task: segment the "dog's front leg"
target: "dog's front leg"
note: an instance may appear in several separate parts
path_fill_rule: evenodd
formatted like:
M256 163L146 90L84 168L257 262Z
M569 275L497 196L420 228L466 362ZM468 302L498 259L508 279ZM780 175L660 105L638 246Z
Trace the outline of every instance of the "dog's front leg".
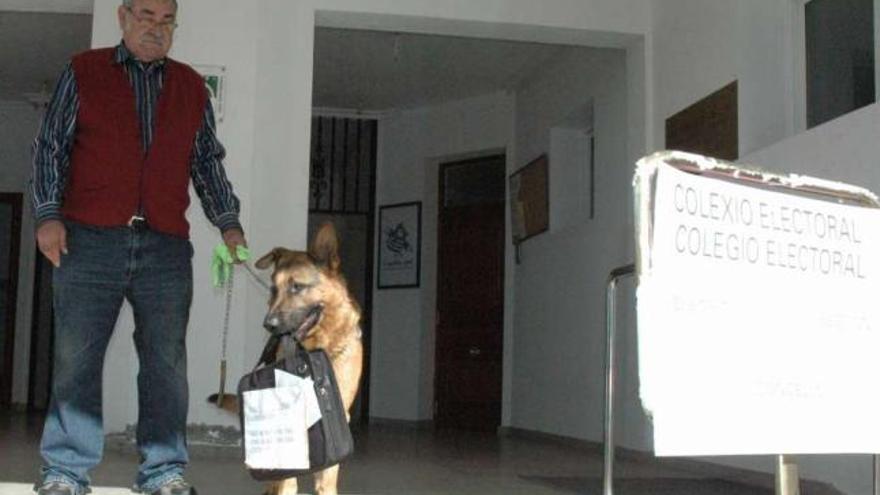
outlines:
M319 495L337 495L337 486L339 466L338 464L316 473L315 474L315 483L316 493Z
M297 492L297 482L296 478L289 478L284 480L276 482L272 482L267 488L266 495L295 495Z

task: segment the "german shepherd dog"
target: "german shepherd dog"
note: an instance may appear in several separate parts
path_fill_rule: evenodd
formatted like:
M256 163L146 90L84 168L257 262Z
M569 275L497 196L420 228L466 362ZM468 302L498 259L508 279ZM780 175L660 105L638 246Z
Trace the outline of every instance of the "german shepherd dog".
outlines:
M278 247L260 258L255 265L261 269L274 268L272 276L272 292L264 325L271 333L288 332L308 350L323 349L331 361L347 416L350 418L350 409L358 390L362 367L363 351L360 326L360 308L349 292L344 278L340 271L339 245L336 230L330 222L321 226L307 252L294 251ZM334 495L337 491L339 464L314 474L317 494ZM297 492L296 477L269 484L266 495L291 495ZM237 405L233 404L228 408L224 401L223 406L237 412ZM276 358L280 359L283 346L279 346Z

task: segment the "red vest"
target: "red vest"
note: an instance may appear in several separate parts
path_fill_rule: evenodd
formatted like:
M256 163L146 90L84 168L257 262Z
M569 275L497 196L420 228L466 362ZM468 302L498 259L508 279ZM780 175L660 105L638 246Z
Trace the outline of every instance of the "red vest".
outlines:
M79 99L75 138L70 157L70 169L62 209L63 217L82 223L99 226L125 226L141 205L151 229L186 239L189 235L189 224L184 216L189 202L190 161L196 134L201 126L207 95L202 78L190 67L170 59L166 61L163 88L158 100L155 113L153 138L148 154L144 155L134 92L123 66L114 61L114 48L87 51L74 57L72 61Z

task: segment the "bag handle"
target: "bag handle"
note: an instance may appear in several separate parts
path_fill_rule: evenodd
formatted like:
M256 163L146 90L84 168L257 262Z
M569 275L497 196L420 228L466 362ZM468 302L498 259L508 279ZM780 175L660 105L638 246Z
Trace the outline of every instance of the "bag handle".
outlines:
M252 369L250 373L247 374L249 384L252 388L256 388L256 372L263 365L270 366L276 362L275 358L278 346L280 345L281 336L272 334L266 343L257 362Z
M286 357L293 355L301 355L303 363L307 363L310 369L315 370L315 365L311 356L299 342L291 336L286 334L272 334L266 344L259 359L249 375L250 385L256 386L256 378L255 373L260 367L264 365L268 367L275 365L278 361L276 358L279 347L282 349L282 354Z

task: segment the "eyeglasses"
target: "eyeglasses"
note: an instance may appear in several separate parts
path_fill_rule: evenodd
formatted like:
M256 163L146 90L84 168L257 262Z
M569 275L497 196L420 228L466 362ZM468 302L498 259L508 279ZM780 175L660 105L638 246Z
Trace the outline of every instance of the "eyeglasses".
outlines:
M174 19L168 19L159 21L152 18L140 15L134 11L131 7L125 7L133 17L137 23L143 26L149 25L150 26L154 26L162 30L172 31L178 27L178 25Z

